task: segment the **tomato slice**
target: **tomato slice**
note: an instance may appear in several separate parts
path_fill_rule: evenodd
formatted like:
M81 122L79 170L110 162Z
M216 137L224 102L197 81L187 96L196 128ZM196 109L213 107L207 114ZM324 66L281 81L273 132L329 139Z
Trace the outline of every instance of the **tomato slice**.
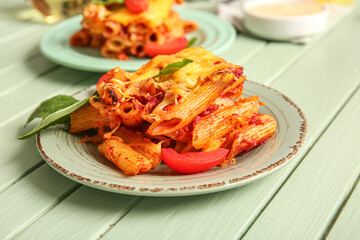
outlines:
M208 170L214 167L223 161L227 155L229 151L228 149L220 148L212 151L206 152L190 152L178 153L174 150L170 148L162 148L161 155L163 160L167 166L176 171L182 173L191 174L203 172Z
M148 0L125 0L125 4L128 9L132 12L135 13L139 13L143 12L147 10L149 6L149 4Z
M153 57L157 55L167 55L174 54L186 48L188 41L186 37L177 37L179 38L174 38L167 41L164 44L160 45L152 43L145 44L144 48L145 52L149 57Z
M98 81L96 85L97 87L101 82L106 81L107 81L113 78L114 76L112 72L110 71L106 73L101 76Z
M97 86L102 82L106 80L108 77L108 73L106 73L102 75L99 79L97 83Z

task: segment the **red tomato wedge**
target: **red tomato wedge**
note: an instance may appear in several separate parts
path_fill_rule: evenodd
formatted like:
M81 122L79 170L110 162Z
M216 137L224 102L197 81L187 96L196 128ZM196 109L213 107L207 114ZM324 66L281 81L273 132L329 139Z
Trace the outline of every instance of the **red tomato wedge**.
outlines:
M106 73L102 75L99 79L97 83L97 87L99 84L100 83L106 80L107 78L107 73Z
M167 55L174 54L186 48L188 41L186 37L177 37L179 38L174 38L167 41L164 44L160 45L152 43L145 44L144 48L145 52L149 57L153 57L159 55Z
M132 12L135 13L139 13L143 12L147 10L149 6L149 4L148 0L125 0L125 4L128 9Z
M181 173L190 174L198 173L206 171L214 167L223 161L227 155L229 151L228 149L220 148L212 151L206 152L190 152L178 153L174 150L170 148L162 148L161 155L163 160L167 166L176 171Z
M99 79L97 83L97 87L101 82L106 81L107 81L113 78L114 77L113 73L112 73L106 72L108 73L103 74Z

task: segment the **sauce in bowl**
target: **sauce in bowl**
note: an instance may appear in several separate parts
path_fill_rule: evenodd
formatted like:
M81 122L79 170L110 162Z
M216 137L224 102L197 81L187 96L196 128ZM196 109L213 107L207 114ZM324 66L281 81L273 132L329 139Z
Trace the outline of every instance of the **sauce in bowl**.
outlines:
M309 1L289 1L287 2L278 2L266 3L252 6L248 8L249 12L254 14L259 15L271 17L288 17L297 16L310 15L318 13L323 11L323 7L320 3Z

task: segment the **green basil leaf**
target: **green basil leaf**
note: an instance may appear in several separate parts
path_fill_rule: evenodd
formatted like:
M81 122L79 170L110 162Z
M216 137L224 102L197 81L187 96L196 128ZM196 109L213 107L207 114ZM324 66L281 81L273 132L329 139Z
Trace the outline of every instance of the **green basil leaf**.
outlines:
M196 41L197 39L198 38L194 37L190 39L188 43L186 48L192 47Z
M124 0L98 0L94 2L95 4L102 5L106 5L112 3L123 4L124 2Z
M152 78L156 78L165 75L171 74L178 71L179 70L188 64L193 62L193 60L185 58L182 61L176 62L173 63L168 65L164 68L156 75Z
M70 96L64 95L59 95L52 98L46 100L40 103L40 104L32 113L29 117L26 123L26 125L34 119L36 118L40 118L44 119L45 118L51 114L59 110L67 107L77 102L78 100Z
M54 125L59 124L65 124L69 123L71 113L75 111L85 105L89 104L89 98L77 102L73 104L72 105L57 111L49 115L44 119L30 132L23 136L18 138L20 140L26 139L38 133L42 130Z

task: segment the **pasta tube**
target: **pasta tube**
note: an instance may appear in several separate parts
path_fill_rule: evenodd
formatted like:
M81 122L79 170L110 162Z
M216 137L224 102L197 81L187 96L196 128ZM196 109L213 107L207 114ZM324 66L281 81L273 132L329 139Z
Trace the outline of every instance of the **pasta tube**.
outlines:
M127 144L122 141L120 137L112 137L112 138L104 141L104 143L100 144L98 147L99 152L109 160L113 162L117 166L126 174L130 175L134 175L149 171L153 168L152 162L134 150Z
M125 126L131 127L135 127L140 125L143 121L141 114L143 109L142 105L136 102L132 101L133 102L122 102L119 109L119 114L121 118L122 122Z
M276 129L276 120L271 116L266 114L262 114L254 117L250 123L250 124L244 126L230 133L230 138L234 139L233 144L232 142L231 150L227 158L228 161L235 157L238 154L242 152L246 152L260 145L266 141L270 137L275 133Z
M71 124L70 133L73 134L85 131L94 128L100 128L104 126L106 126L110 124L110 120L106 117L102 116L97 109L96 109L91 105L86 105L71 114L70 123Z
M143 156L148 159L151 163L153 168L158 165L161 161L161 151L162 141L156 144L149 139L144 137L142 133L132 130L121 127L114 134L114 136L118 136L135 151Z
M213 145L213 146L207 149L209 151L217 148L221 146L221 144L217 139L220 139L232 130L237 128L240 126L247 124L250 120L253 114L258 112L259 105L258 101L260 97L250 97L246 99L242 99L237 102L232 106L216 111L200 119L194 123L193 142L193 146L198 149L204 148L208 145ZM220 146L216 147L218 144L214 146L214 141L219 142Z
M106 20L104 23L104 28L103 37L107 39L114 37L123 33L123 30L121 24L113 20Z
M88 46L90 42L90 36L89 32L85 29L81 29L81 30L73 34L70 39L70 44L73 46Z
M163 112L157 117L161 120L155 120L149 128L147 133L150 135L165 135L178 130L192 122L196 116L197 116L212 104L215 100L235 79L239 81L245 81L242 78L236 79L233 73L224 71L218 71L213 74L205 79L205 81L200 84L188 95L180 100L178 104L168 112Z

